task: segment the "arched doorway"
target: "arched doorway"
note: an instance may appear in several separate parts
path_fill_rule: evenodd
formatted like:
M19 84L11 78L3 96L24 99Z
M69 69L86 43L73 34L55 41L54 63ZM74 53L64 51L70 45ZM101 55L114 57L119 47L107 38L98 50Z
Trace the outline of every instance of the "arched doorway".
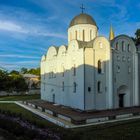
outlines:
M129 96L129 91L127 86L125 85L120 86L117 90L118 98L118 107L120 108L128 106L127 105L126 97Z

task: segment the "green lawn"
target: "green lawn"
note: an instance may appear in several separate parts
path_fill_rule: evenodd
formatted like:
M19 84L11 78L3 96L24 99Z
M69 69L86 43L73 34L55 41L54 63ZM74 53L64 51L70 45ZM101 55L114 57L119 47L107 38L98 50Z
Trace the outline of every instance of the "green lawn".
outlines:
M11 96L0 96L0 101L16 101L21 100L19 101L29 100L36 99L40 99L40 95L36 94L34 95L17 95L13 96L15 95Z
M15 113L23 116L21 117L29 121L30 122L37 122L35 123L39 126L48 126L53 128L54 127L56 126L52 124L36 115L29 111L15 104L9 103L11 104L0 104L0 110L6 111L10 112L9 111L14 114Z
M26 110L20 107L15 104L0 104L0 110L11 111L9 112L14 113L22 115L23 118L39 126L40 127L44 126L51 130L52 131L61 134L63 139L66 140L139 140L140 138L140 119L134 120L125 121L121 122L106 124L94 126L85 127L83 128L69 129L65 129L57 126L45 120Z

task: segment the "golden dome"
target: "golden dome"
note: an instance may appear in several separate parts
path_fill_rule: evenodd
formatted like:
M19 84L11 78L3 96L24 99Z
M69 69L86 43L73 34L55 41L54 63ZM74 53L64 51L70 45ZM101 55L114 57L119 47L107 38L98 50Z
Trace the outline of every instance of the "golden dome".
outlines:
M95 21L90 15L83 13L80 14L74 17L70 23L69 27L71 27L75 25L82 24L91 24L97 26Z

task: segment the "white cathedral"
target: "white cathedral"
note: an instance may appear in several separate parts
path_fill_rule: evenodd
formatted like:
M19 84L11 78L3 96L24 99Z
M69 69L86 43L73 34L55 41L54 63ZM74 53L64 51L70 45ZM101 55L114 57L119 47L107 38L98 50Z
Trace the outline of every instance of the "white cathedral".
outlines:
M46 101L76 109L87 111L92 110L98 110L113 109L123 107L139 106L139 102L138 83L138 53L135 45L133 41L129 36L125 35L120 35L114 38L114 33L111 27L110 34L109 40L103 36L98 36L98 29L97 25L95 21L89 14L81 13L73 18L69 25L68 32L68 46L62 45L59 47L54 46L50 46L46 54L42 56L41 63L41 99Z

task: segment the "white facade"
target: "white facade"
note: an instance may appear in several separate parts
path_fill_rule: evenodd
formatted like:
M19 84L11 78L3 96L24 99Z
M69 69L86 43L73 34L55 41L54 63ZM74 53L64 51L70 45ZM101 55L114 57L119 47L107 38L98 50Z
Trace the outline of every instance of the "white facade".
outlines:
M84 110L96 110L109 109L123 107L134 106L139 105L138 88L138 60L137 55L136 48L132 40L128 36L122 35L117 37L113 40L111 42L103 36L98 36L98 28L93 18L86 14L80 14L73 19L70 24L68 31L68 46L63 45L59 47L51 46L48 50L46 54L42 56L41 63L41 99L77 109Z

